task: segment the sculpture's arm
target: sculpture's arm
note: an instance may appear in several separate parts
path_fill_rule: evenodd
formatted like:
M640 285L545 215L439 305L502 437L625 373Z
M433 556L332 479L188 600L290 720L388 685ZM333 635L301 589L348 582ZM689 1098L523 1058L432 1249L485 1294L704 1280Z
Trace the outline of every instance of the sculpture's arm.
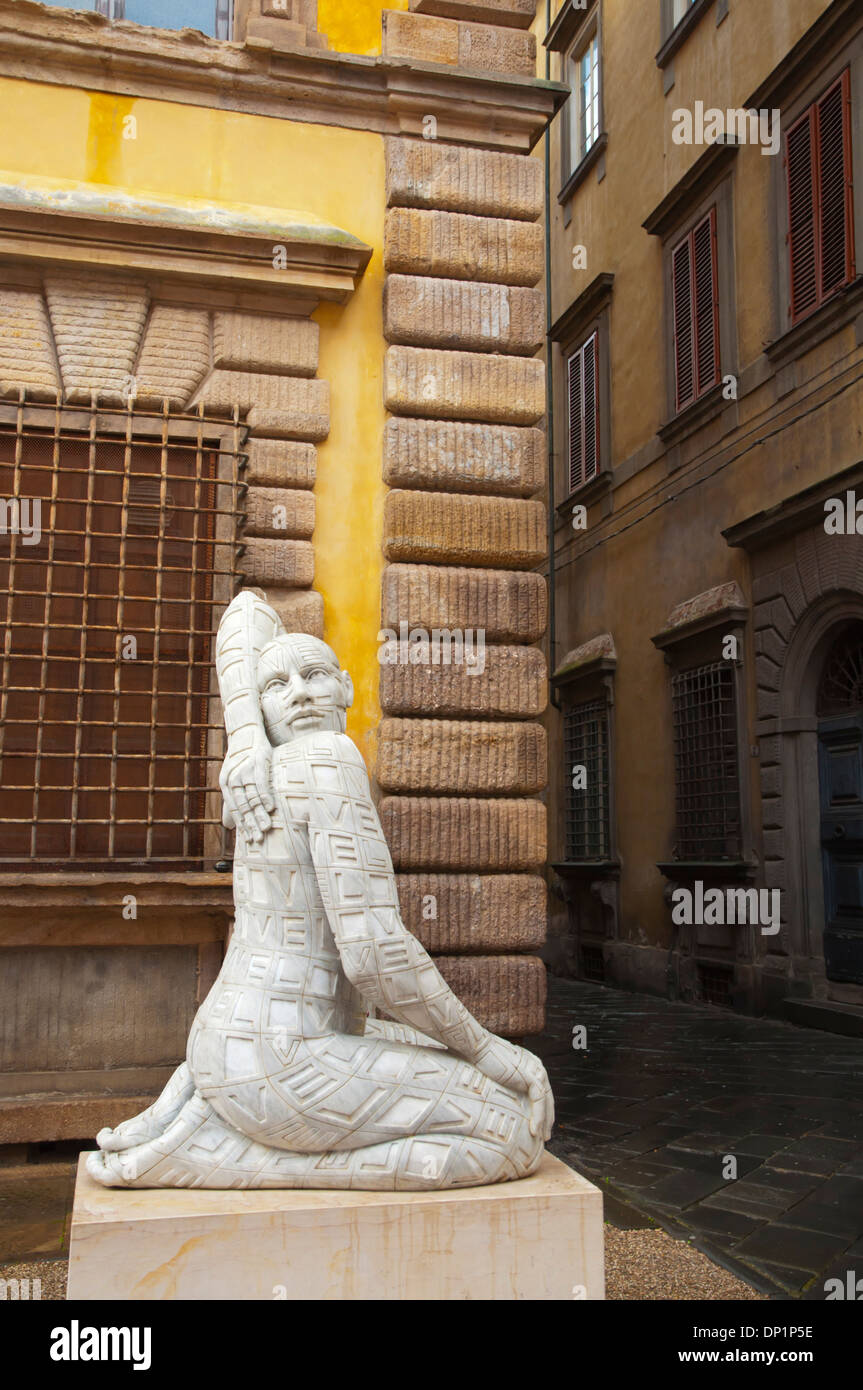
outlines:
M550 1129L550 1093L544 1068L535 1056L485 1030L451 990L426 951L401 920L392 859L371 796L368 776L360 752L346 735L328 734L305 740L302 747L309 822L310 849L320 891L346 975L368 1003L382 1009L393 1018L425 1034L473 1064L493 1080L528 1094L535 1103L532 1127Z
M263 723L256 678L258 657L265 645L284 632L282 624L274 610L255 592L246 590L237 595L224 614L219 627L216 645L216 666L228 737L228 748L220 776L220 784L224 800L224 824L244 833L248 839L260 840L270 825L270 815L275 809L270 783L271 746Z

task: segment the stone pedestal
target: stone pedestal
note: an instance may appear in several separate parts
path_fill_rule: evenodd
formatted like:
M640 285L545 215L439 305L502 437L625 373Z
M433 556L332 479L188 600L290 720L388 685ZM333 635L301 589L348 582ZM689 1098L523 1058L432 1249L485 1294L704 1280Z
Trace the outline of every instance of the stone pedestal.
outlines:
M68 1298L131 1300L563 1300L604 1298L602 1192L548 1153L537 1173L529 1179L487 1187L428 1193L285 1191L128 1190L102 1188L87 1176L82 1155L78 1172L72 1224Z

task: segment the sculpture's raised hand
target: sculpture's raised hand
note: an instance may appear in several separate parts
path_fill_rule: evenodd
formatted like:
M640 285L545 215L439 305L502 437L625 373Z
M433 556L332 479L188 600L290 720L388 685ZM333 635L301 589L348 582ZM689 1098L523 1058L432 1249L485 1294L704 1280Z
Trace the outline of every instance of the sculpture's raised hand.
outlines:
M223 823L243 834L248 842L262 842L264 833L271 827L271 814L277 809L271 786L271 762L273 749L263 729L254 732L250 738L248 728L241 740L229 739L227 754L220 773L220 785L224 802Z
M554 1104L550 1085L546 1071L540 1059L525 1049L490 1033L478 1055L473 1058L474 1065L485 1075L500 1084L527 1095L531 1102L530 1130L532 1134L541 1133L544 1141L550 1138L554 1120Z

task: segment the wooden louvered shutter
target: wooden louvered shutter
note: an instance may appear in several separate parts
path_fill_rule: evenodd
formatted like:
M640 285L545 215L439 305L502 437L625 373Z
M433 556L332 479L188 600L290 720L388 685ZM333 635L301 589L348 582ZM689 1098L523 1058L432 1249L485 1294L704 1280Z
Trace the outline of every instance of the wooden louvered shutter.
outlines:
M571 492L597 475L599 466L599 382L598 333L594 333L568 360L569 487Z
M851 188L850 75L847 69L840 79L816 104L816 119L818 162L818 205L820 280L820 298L824 298L853 278L853 232Z
M693 337L692 244L688 235L672 254L674 335L674 346L676 385L676 407L678 412L695 399L695 348Z
M694 293L694 321L696 352L696 394L700 395L715 386L719 379L719 327L716 222L716 211L714 207L692 233L693 250L692 254Z
M789 130L786 143L786 166L788 199L790 275L790 318L795 324L855 276L851 162L850 75L847 69L826 93L806 111Z

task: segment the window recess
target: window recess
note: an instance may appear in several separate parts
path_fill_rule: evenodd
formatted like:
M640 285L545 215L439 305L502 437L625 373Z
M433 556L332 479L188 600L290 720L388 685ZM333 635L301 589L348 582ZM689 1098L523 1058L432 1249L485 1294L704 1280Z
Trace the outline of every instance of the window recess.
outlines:
M240 472L245 463L240 425L190 414L151 415L128 408L45 406L22 401L0 405L0 630L0 867L65 870L152 868L204 870L226 855L217 775L224 755L224 732L213 670L215 625L239 585Z

